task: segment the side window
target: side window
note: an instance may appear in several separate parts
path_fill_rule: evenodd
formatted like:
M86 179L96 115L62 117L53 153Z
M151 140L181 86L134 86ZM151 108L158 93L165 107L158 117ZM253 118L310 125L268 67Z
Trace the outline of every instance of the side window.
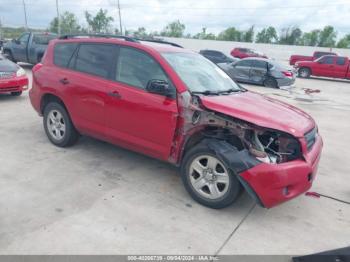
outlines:
M241 60L243 61L238 61L240 62L236 63L236 66L243 67L251 67L252 65L252 60Z
M322 64L333 64L334 58L333 56L326 56L321 59Z
M253 67L256 68L263 69L267 69L267 62L258 60L255 60L253 64Z
M162 69L158 63L150 56L142 52L132 48L121 47L120 49L117 70L116 80L138 88L145 89L147 85L150 80L162 80L170 82Z
M70 61L78 45L77 43L59 43L55 45L54 50L54 64L58 66L64 67L68 67Z
M79 48L77 58L76 56L75 69L78 71L102 77L108 79L112 79L114 74L115 66L117 58L117 45L101 44L82 44Z
M345 57L337 57L336 62L337 65L345 65L346 59Z
M29 34L28 33L24 33L26 34L21 35L18 40L20 43L20 44L25 45L27 44L29 38Z

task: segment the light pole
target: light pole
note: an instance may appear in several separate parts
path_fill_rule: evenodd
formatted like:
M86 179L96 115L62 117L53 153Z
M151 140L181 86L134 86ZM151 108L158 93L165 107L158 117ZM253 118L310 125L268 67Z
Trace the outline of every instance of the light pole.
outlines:
M58 35L61 35L61 29L60 20L59 11L58 4L58 0L56 0L56 8L57 16L58 30Z
M122 29L121 14L120 4L119 0L117 0L117 5L119 16L119 20L120 34L123 35Z
M25 2L26 1L22 0L24 12L25 22L25 30L28 31L27 17L26 8Z

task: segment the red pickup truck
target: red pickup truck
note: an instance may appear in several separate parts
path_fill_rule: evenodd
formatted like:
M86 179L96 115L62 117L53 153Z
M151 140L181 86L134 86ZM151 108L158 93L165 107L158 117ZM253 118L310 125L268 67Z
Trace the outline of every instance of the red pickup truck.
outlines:
M313 56L294 55L291 56L289 61L290 65L295 65L296 62L301 61L313 61L323 56L327 55L331 55L335 56L339 55L337 53L329 52L319 51L317 51L313 53Z
M314 61L305 61L297 62L294 67L298 70L298 76L303 78L307 78L311 76L311 75L318 76L337 78L350 79L349 64L349 58L345 57L337 56L326 55Z

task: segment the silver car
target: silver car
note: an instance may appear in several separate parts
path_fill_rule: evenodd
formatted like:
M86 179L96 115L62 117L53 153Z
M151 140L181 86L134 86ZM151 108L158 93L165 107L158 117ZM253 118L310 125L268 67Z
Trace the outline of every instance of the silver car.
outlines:
M296 77L296 72L285 67L284 67L275 61L270 59L260 58L247 58L231 63L221 63L217 65L222 69L234 80L238 82L242 82L249 83L258 84L274 88L278 88L282 86L289 86L294 84Z

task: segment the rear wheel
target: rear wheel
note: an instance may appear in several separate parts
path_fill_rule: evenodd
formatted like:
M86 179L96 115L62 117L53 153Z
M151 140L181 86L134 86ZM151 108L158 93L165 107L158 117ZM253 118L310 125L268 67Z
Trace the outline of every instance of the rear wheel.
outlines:
M11 92L11 95L14 96L20 96L22 93L22 91L17 91L19 92Z
M226 207L232 204L238 198L241 188L240 183L232 172L225 163L218 158L216 154L205 145L199 144L190 150L186 155L183 161L181 169L183 183L186 189L193 199L205 206L217 209Z
M302 78L309 78L311 74L311 72L309 68L300 68L298 71L298 76Z
M276 80L277 79L275 79L272 77L268 77L263 83L265 87L278 88L278 84Z
M73 145L79 139L79 135L74 126L65 108L60 104L56 102L51 102L44 108L44 117L43 122L45 131L50 141L55 145L61 147L67 147Z

